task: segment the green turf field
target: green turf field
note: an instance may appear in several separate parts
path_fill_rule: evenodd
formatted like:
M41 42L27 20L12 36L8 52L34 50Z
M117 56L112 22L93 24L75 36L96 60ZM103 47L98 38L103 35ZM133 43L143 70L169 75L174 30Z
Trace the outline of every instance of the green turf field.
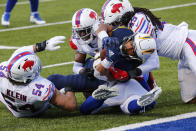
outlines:
M20 119L13 117L5 107L0 103L0 131L9 130L18 130L22 131L39 130L62 130L75 131L73 130L89 131L105 129L133 123L156 119L195 111L196 109L195 105L191 105L183 104L180 97L180 89L177 78L177 61L172 61L167 58L161 58L160 56L161 65L159 70L153 72L158 85L162 87L163 92L159 99L158 99L156 107L152 110L143 114L130 116L122 113L120 108L106 109L95 115L84 116L78 111L71 113L55 108L50 109L42 116L38 118L20 118ZM15 46L22 46L36 43L57 35L65 35L67 38L65 44L61 44L61 49L54 52L48 52L46 51L38 54L44 66L54 64L73 61L74 57L74 53L69 46L68 40L71 34L71 23L54 25L49 26L25 29L21 29L13 31L8 31L1 32L4 29L11 29L17 27L30 26L29 20L30 12L30 8L29 4L24 4L22 5L16 5L11 15L11 25L9 28L0 26L0 41L0 45ZM76 10L86 7L94 9L100 15L101 11L101 7L105 0L54 0L47 2L40 2L39 10L41 17L49 23L71 20L72 16ZM154 14L160 17L165 21L169 23L178 24L185 20L189 24L189 29L196 29L196 5L189 6L164 10L160 11L155 11ZM196 2L195 0L131 0L133 6L144 7L151 9L159 8L168 6L179 5ZM65 74L72 74L72 65L64 65L66 66L61 66L43 69L41 75L45 77L54 73ZM4 61L8 59L13 51L14 50L0 50L0 61ZM80 106L85 99L81 93L77 93L78 107ZM4 12L5 6L0 6L0 16ZM0 5L6 3L6 0L0 0ZM23 2L25 0L18 0L19 2Z

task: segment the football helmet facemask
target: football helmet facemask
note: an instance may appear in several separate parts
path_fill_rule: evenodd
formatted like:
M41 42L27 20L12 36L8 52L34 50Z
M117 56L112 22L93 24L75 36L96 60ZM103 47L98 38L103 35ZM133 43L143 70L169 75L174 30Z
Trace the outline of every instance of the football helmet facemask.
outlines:
M81 39L85 44L89 44L93 39L93 30L92 28L94 23L98 20L98 16L96 12L93 10L88 8L85 8L81 9L76 12L75 13L72 18L72 29L73 37L77 39Z
M154 39L149 35L147 34L138 33L131 36L127 37L126 36L123 40L121 44L120 49L121 55L131 59L136 59L142 61L148 59L151 55L156 49L156 43ZM125 46L127 42L128 42L132 40L132 42L133 40L132 45L134 49L134 55L132 55L132 56L127 53L126 46Z

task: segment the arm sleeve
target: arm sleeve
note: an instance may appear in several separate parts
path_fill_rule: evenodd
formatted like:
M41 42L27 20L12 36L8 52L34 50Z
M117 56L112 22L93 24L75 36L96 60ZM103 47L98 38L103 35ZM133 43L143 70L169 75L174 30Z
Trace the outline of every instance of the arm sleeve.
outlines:
M83 64L75 61L74 60L73 71L75 74L79 74L80 70L83 69L84 69Z
M48 90L44 93L43 98L42 100L45 101L50 101L50 100L52 97L55 91L55 87L54 84L51 83L49 86Z
M142 70L142 74L144 74L150 72L150 71L158 69L160 66L159 59L159 57L156 50L148 59L144 61L145 62L138 67L139 68Z

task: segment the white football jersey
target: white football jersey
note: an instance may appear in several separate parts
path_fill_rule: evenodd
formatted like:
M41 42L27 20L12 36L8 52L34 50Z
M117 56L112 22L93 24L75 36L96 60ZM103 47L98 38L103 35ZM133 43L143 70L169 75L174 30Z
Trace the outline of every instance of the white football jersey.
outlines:
M13 85L7 78L7 63L9 62L4 62L0 64L0 99L3 104L7 107L14 116L19 117L34 116L39 114L46 110L50 105L49 102L55 90L55 86L48 80L40 76L31 82L27 85Z
M25 47L20 48L14 52L10 59L8 61L0 63L0 100L10 111L14 116L19 117L33 116L43 112L44 111L50 106L49 102L55 90L55 86L48 80L40 76L38 77L27 85L13 85L7 78L7 67L10 60L18 54L22 52L27 51L34 53L33 48L33 46L23 46Z
M188 24L184 22L177 26L171 24L163 23L162 21L163 30L159 30L155 32L155 28L152 24L152 23L148 17L142 13L136 13L133 17L131 21L129 22L129 26L133 32L137 32L151 34L155 40L157 45L158 55L161 56L168 57L172 59L179 59L182 49L184 43L185 43L188 33Z
M91 43L87 44L83 43L85 42L80 39L77 39L73 38L73 35L72 38L72 42L73 42L76 47L77 45L77 51L83 54L89 54L89 55L94 57L96 52L100 49L98 49L98 43L97 45L98 39L96 36Z

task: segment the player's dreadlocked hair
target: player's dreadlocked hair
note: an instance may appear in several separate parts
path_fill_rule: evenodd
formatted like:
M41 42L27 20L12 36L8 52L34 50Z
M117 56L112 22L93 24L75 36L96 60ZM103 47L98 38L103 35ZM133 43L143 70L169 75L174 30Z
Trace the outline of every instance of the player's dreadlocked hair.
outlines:
M161 23L160 18L159 18L154 15L153 15L151 11L145 8L134 7L134 12L128 12L123 15L121 19L121 24L125 26L128 26L129 21L130 21L135 14L136 13L141 12L147 16L148 16L147 18L149 17L153 25L153 27L154 25L156 29L155 30L161 29L162 31L162 27Z

